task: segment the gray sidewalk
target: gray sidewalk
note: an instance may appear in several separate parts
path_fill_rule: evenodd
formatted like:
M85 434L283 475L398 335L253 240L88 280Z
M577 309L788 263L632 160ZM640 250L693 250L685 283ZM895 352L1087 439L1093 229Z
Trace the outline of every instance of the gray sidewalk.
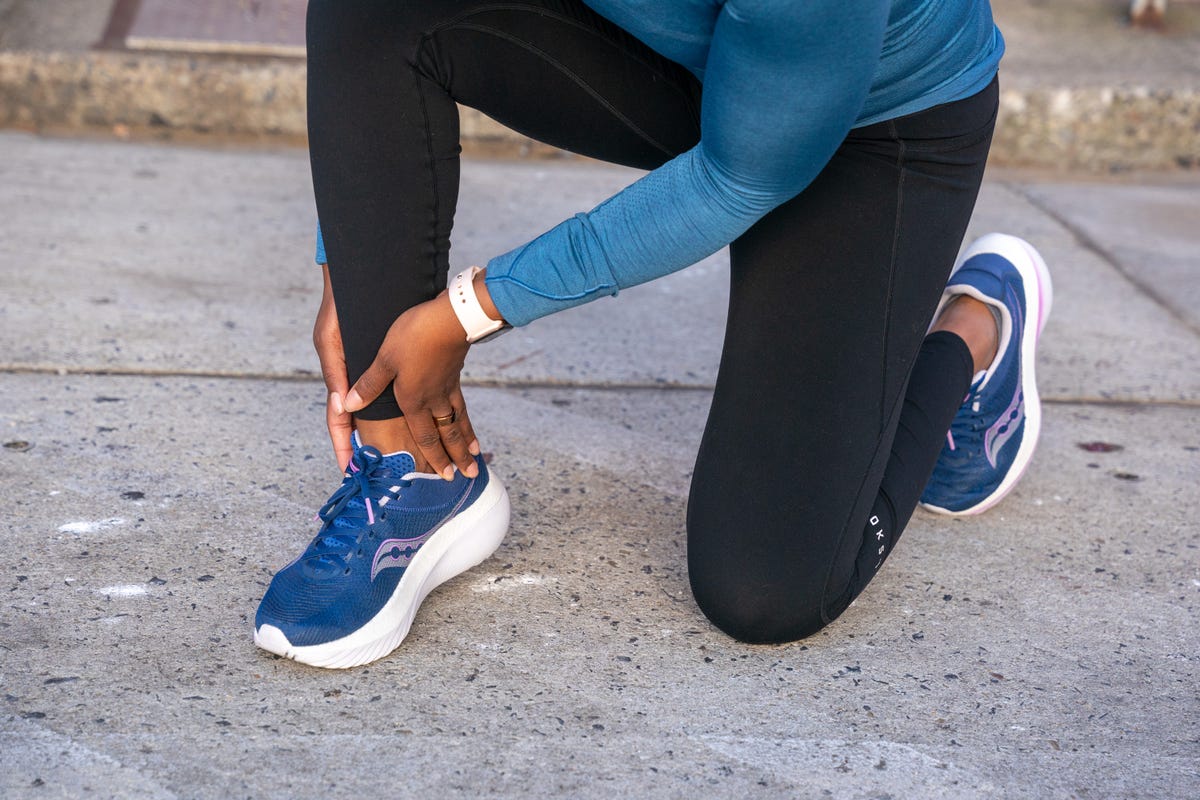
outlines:
M1000 229L1030 238L1048 258L1057 287L1039 368L1048 403L1040 453L1017 492L986 516L957 522L919 512L883 573L835 625L807 641L783 646L742 646L712 629L687 591L683 531L687 486L719 353L728 266L724 253L664 280L540 322L471 352L468 403L516 509L510 535L495 557L432 594L402 648L374 666L325 673L263 654L251 645L251 616L272 572L298 553L314 530L310 517L338 479L322 430L323 395L307 340L320 285L310 254L313 222L306 158L301 151L228 151L0 135L1 488L9 501L3 530L9 565L0 581L0 797L570 796L693 797L1195 797L1199 792L1200 537L1193 522L1200 471L1200 322L1196 312L1200 180L1058 183L998 171L988 178L971 234ZM480 261L607 195L635 173L591 164L466 162L453 263Z

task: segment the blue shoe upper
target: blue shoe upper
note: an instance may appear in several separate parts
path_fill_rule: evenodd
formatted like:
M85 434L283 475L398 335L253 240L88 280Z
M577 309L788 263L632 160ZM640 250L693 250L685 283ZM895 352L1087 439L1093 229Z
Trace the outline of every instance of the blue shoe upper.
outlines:
M447 522L474 501L488 484L488 474L482 458L477 458L479 477L471 479L458 472L453 481L413 473L414 461L407 452L383 456L375 447L356 447L342 483L318 512L323 526L303 553L274 576L256 614L255 628L267 623L281 629L294 647L326 643L354 632L375 616L391 596L418 549Z
M975 380L966 399L955 417L933 474L921 497L923 503L956 512L971 508L987 500L997 489L1012 465L1020 446L1025 426L1025 410L1022 386L1021 342L1026 320L1026 295L1021 274L1007 259L992 253L981 253L968 260L953 276L948 292L954 292L956 287L971 287L994 304L1002 304L1007 310L1012 324L1003 350L988 371Z

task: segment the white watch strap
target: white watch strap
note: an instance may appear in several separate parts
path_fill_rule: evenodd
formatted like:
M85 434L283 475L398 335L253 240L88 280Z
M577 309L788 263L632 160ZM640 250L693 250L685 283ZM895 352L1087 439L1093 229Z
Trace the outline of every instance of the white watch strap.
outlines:
M487 316L477 298L473 283L474 277L483 270L476 265L454 276L450 284L449 295L452 307L466 334L466 338L469 343L474 343L500 330L505 324L503 320L494 320Z

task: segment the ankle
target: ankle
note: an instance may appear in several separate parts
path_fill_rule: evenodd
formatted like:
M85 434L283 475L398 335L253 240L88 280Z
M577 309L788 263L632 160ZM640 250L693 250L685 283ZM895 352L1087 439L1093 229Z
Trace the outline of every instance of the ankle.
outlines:
M972 357L975 373L985 370L991 366L996 356L999 342L999 327L996 318L988 305L966 294L954 297L944 308L932 327L931 332L943 330L954 333L960 337L967 345Z
M412 455L418 472L427 472L431 470L429 463L420 452L404 418L399 417L385 420L355 420L355 426L362 444L374 447L384 454L405 451Z

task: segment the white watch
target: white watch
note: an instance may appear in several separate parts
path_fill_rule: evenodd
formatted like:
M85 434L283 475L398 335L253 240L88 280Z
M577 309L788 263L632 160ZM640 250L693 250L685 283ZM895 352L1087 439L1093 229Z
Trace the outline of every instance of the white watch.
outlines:
M477 297L473 283L474 277L483 270L476 265L453 276L451 281L448 294L453 309L466 334L467 343L478 343L494 337L512 328L504 320L492 320L483 309Z

